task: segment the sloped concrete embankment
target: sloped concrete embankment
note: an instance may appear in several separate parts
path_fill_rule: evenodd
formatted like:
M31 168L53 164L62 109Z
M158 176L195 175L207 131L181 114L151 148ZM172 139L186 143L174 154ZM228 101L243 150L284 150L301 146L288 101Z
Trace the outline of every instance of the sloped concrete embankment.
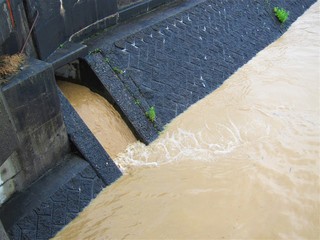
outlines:
M120 26L121 34L118 29L111 30L105 35L86 43L95 51L85 59L123 112L124 116L129 120L135 130L141 133L143 139L153 140L166 124L193 104L220 86L227 78L269 44L281 36L295 19L301 15L315 1L311 0L303 1L248 1L234 1L230 0L216 1L186 1L173 11L164 12L160 15L144 17L136 21L136 28L131 24ZM143 123L139 125L139 114L143 116L153 105L156 111L156 119L153 125L154 130L150 131L150 125ZM290 12L288 21L282 24L278 20L272 11L275 6L283 7ZM185 10L180 12L179 8Z

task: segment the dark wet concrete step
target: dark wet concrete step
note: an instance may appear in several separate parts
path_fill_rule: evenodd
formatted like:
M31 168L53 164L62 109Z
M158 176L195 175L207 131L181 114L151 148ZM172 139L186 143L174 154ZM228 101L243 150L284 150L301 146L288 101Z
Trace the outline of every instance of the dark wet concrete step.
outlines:
M62 164L53 169L29 188L23 192L17 194L1 207L0 215L4 227L7 231L10 239L47 239L53 237L56 233L78 215L84 207L88 205L105 186L103 182L97 175L88 162L73 154L67 156Z

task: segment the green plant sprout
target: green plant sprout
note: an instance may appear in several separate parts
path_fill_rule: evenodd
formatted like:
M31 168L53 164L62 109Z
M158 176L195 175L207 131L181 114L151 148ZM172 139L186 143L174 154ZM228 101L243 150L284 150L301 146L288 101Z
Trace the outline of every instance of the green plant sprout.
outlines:
M104 60L105 62L109 64L110 62L110 60L107 56Z
M274 11L275 15L281 23L283 23L287 20L289 16L289 12L284 9L285 8L274 7Z
M97 48L89 52L89 54L93 54L102 53L102 50L99 48Z
M114 72L118 75L125 73L124 72L124 71L117 67L114 67L112 68Z
M152 122L154 122L156 118L156 114L155 107L153 106L151 107L150 108L146 113L147 118Z

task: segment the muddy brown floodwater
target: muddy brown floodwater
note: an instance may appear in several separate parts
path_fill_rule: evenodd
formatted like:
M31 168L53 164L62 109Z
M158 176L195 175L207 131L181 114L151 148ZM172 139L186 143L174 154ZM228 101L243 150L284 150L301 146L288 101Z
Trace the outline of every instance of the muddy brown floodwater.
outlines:
M58 81L58 86L74 108L100 143L113 159L120 153L124 151L128 145L137 141L133 134L123 120L120 115L108 101L98 94L93 92L88 88L83 86L63 81Z
M57 235L55 239L218 239L319 239L320 229L320 201L319 197L320 151L320 74L318 68L320 64L320 23L319 1L300 17L282 37L262 51L232 76L218 89L172 121L158 139L148 147L136 142L115 160L127 171L124 176L112 185L103 190L79 216Z

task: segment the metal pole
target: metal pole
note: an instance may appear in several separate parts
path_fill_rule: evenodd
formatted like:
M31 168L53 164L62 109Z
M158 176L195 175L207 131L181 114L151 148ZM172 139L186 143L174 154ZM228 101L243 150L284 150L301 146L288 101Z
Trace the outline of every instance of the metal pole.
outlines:
M27 43L30 37L32 31L38 19L39 15L39 11L37 10L36 10L37 12L36 17L30 29L27 37L21 50L20 53L23 53Z

